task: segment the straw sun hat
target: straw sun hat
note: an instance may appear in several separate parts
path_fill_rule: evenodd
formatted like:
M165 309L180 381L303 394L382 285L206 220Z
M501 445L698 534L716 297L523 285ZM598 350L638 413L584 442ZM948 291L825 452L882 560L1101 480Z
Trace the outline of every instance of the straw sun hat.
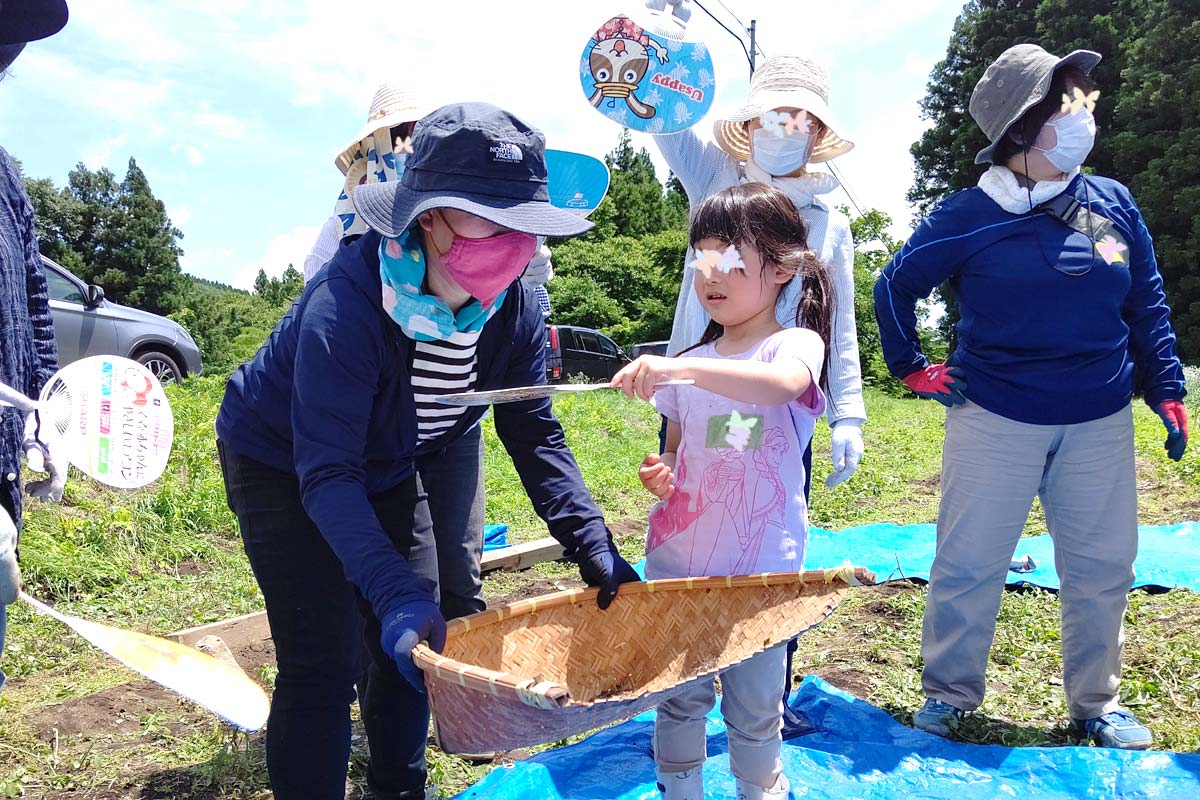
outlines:
M406 122L415 122L438 108L411 90L392 83L385 82L379 86L372 101L366 123L339 154L335 159L335 164L344 175L354 161L354 153L360 142L373 134L377 130L390 128Z
M818 63L805 57L786 55L768 58L755 72L750 82L748 102L730 114L727 118L714 122L714 140L725 151L740 161L748 161L750 154L750 139L745 123L773 109L790 107L803 109L826 125L826 132L816 144L809 162L828 161L851 150L855 145L838 134L841 128L829 107L830 83L828 71Z

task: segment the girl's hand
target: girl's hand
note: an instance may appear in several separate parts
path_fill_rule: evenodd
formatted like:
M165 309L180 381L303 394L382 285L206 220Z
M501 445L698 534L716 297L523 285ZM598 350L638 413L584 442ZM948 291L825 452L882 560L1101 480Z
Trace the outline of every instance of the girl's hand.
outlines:
M655 384L684 377L681 359L650 355L643 355L616 373L610 383L610 387L619 389L631 398L636 397L649 401L655 391Z
M661 499L668 499L674 491L675 476L668 465L656 454L651 454L646 456L638 470L638 475L644 487L650 492Z

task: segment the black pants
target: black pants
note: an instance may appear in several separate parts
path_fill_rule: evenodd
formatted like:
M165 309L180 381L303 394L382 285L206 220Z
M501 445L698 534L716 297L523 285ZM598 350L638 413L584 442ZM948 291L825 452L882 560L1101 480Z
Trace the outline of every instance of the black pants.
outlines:
M784 739L811 732L813 728L811 724L788 705L788 699L791 692L794 656L798 648L798 638L792 638L786 645L787 662L783 692L783 701L784 709L782 735ZM811 479L812 447L810 442L803 456L805 475L804 496L807 504L811 491Z
M360 685L359 700L371 754L367 783L380 800L423 798L426 779L425 748L429 716L427 700L402 677L380 644L380 625L368 603L345 578L342 565L302 507L297 477L238 454L217 443L230 507L238 518L245 549L264 597L279 669L266 733L266 758L272 787L276 800L341 800L344 796L350 746L350 704L354 701L356 683ZM427 502L416 477L369 499L397 550L424 574L425 544L432 541Z

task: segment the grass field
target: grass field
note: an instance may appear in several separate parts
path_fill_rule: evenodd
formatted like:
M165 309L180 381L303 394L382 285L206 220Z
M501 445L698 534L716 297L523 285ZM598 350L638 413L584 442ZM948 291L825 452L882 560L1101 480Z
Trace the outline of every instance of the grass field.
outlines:
M262 605L223 495L211 429L223 382L210 376L170 389L176 416L176 446L168 474L150 489L129 493L112 492L74 475L62 506L34 504L27 513L21 562L29 592L79 616L158 634L257 610ZM118 667L60 626L19 606L10 607L10 642L3 661L12 683L0 696L0 798L269 798L259 736L235 735L208 716ZM867 458L851 482L829 491L822 484L828 465L828 428L819 425L815 445L812 522L833 529L871 522L927 522L936 517L942 410L938 405L868 392ZM812 671L905 720L919 700L919 634L924 588L903 584L856 591L827 624L802 639L800 674ZM1059 605L1053 593L1006 592L988 674L990 695L961 733L968 741L1013 744L1055 744L1067 741L1058 649ZM1186 751L1200 750L1200 644L1194 634L1200 619L1200 598L1186 591L1161 594L1134 593L1128 614L1123 701L1156 729L1157 747ZM589 393L555 401L588 483L630 560L640 557L642 525L651 500L636 481L635 466L656 443L657 419L648 406L608 393ZM1164 458L1160 421L1140 404L1136 410L1140 520L1147 525L1200 518L1200 458L1190 453L1177 465ZM494 433L486 422L488 521L506 522L516 540L545 536ZM492 601L568 583L576 577L570 565L555 564L487 579L485 590ZM431 750L431 773L448 797L489 770ZM268 687L274 673L269 643L236 655ZM351 775L357 797L365 751L358 737ZM1036 507L1026 532L1045 530Z

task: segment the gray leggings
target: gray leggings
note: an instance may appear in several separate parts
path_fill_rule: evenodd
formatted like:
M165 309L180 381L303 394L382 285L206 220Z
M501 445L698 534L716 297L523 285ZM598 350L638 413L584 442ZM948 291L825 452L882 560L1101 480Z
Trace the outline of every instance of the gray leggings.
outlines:
M1080 720L1116 709L1123 639L1122 622L1134 576L1133 565L1137 549L1137 507L1131 406L1098 420L1072 425L1034 425L1013 421L968 402L947 412L936 550L923 626L922 653L925 664L922 681L926 695L966 710L977 708L984 698L986 666L1007 571L1035 495L1040 497L1055 548L1055 566L1061 582L1063 678L1070 716Z

